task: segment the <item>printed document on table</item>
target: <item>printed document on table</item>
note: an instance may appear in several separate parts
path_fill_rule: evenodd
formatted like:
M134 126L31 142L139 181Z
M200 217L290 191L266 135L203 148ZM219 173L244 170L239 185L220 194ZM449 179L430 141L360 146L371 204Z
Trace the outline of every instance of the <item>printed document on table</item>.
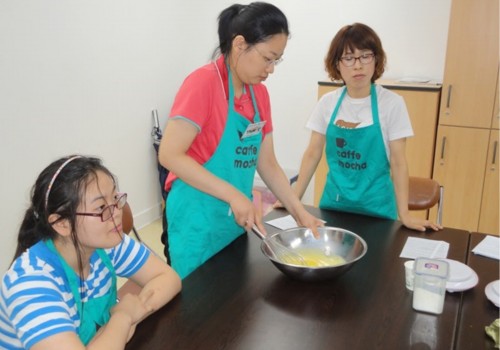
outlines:
M298 227L298 226L295 220L290 214L286 216L275 219L267 221L266 223L279 229L284 230Z
M495 259L500 260L500 237L487 236L479 243L472 250L473 253Z
M432 240L412 237L408 237L404 247L400 255L401 259L402 258L416 259L417 257L434 258L446 258L448 253L449 247L449 243L442 241Z

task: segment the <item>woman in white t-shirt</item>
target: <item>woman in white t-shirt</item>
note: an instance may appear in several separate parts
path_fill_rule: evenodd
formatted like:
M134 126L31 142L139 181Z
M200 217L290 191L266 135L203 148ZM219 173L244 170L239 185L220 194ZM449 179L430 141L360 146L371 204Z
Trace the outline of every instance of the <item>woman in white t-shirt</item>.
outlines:
M374 83L384 72L386 57L379 38L371 28L363 24L357 23L342 28L332 40L325 62L326 69L332 79L344 81L345 86L321 97L306 126L312 131L310 142L303 156L297 183L293 186L297 194L302 197L320 161L324 146L329 169L320 203L321 208L350 212L395 220L399 218L406 227L421 231L428 229L438 230L442 227L427 220L411 217L408 208L408 170L405 152L406 137L414 136L407 110L402 97Z

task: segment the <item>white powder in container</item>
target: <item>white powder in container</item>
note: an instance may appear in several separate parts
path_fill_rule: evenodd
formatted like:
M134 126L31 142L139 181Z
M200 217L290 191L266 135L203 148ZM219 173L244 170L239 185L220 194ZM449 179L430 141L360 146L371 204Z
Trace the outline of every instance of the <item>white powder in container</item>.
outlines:
M413 303L413 308L417 310L431 313L438 314L442 313L443 308L444 304L444 295L439 293L435 293L420 287L416 287L418 288L414 288Z

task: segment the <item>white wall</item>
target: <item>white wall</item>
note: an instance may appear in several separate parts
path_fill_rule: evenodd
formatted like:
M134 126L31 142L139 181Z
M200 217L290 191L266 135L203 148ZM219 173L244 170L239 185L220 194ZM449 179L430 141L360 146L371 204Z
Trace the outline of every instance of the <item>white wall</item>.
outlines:
M98 155L119 178L121 190L128 191L137 226L142 226L160 216L160 200L155 158L150 135L152 125L151 110L158 108L163 125L176 91L186 74L209 59L217 44L216 19L220 11L234 2L219 0L164 1L160 0L135 1L131 0L113 1L0 0L0 194L2 198L0 206L3 240L0 246L0 272L7 268L14 250L18 227L29 199L29 191L39 172L50 162L64 155L75 153ZM442 80L450 4L451 0L434 1L386 0L314 0L273 0L288 16L292 35L285 54L285 60L267 82L272 100L275 129L274 135L277 157L284 168L297 170L301 155L308 141L308 133L303 126L316 100L317 82L326 79L322 61L331 38L342 25L360 21L372 26L381 37L389 58L388 68L385 77L415 76Z

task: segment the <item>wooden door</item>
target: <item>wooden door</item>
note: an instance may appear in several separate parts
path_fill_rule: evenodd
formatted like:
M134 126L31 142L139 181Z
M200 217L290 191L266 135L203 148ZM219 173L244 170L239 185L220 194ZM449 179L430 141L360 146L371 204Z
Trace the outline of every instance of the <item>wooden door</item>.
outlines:
M495 103L493 111L492 128L498 130L499 128L500 115L499 104L500 90L499 86L500 82L500 69L499 67L496 89L496 94Z
M414 136L407 139L406 144L406 154L410 176L415 176L428 178L432 178L432 169L436 135L440 92L439 90L435 91L390 89L403 97L405 101L411 121L412 127L414 132Z
M439 126L435 154L433 178L439 182L444 188L443 211L443 226L463 229L471 231L477 231L481 203L481 199L490 130L447 126ZM430 219L436 221L436 208L430 211Z
M478 231L480 232L499 235L499 143L499 130L492 130L491 133L484 180L483 194L482 199Z
M499 0L452 0L447 50L439 121L439 125L452 125L491 128L491 108L494 104L499 54Z
M406 157L408 165L409 175L414 176L428 178L432 178L432 170L436 136L439 104L440 96L440 90L411 90L392 88L391 90L403 97L409 114L414 134L414 136L406 139ZM411 216L424 219L428 218L428 210L412 211Z

